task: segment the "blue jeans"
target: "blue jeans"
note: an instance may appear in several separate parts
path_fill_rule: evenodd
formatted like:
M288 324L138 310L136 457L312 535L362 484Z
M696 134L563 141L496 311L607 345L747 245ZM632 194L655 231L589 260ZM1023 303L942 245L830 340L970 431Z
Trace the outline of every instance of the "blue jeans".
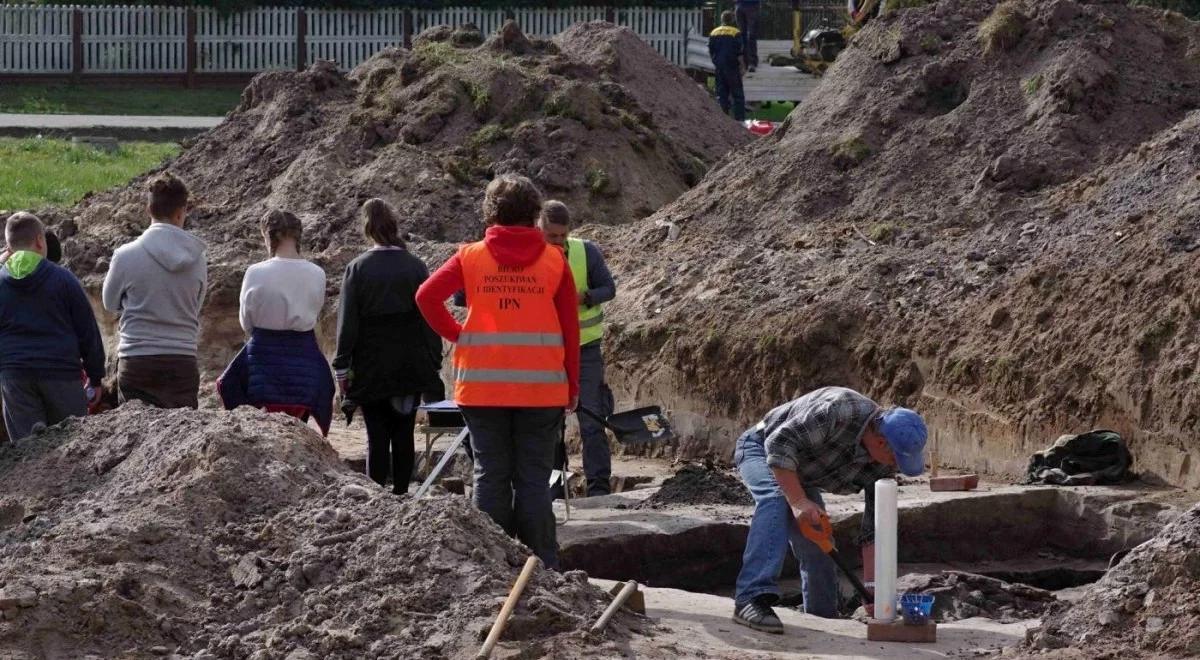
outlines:
M778 585L789 543L800 567L805 612L825 618L836 618L839 613L839 591L835 565L832 559L801 534L792 514L791 509L769 466L761 432L750 429L737 440L734 459L743 480L755 500L755 508L736 586L735 603L739 606L761 595L768 594L778 597L780 593ZM807 498L825 508L819 489L805 487Z

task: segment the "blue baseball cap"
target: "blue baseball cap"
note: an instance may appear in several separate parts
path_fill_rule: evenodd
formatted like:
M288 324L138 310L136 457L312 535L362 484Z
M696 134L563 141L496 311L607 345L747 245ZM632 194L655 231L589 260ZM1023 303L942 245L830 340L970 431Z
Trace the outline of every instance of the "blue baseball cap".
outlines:
M924 472L923 452L928 436L927 427L919 414L907 408L891 408L881 413L878 424L878 430L886 439L896 458L898 469L907 476L918 476Z

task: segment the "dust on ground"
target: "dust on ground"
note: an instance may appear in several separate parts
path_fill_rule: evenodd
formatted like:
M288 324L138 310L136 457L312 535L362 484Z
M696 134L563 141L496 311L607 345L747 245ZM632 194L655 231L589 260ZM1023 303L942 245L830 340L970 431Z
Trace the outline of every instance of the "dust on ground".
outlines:
M1089 587L1077 602L1059 607L1045 619L1041 627L1030 632L1028 648L1054 651L1049 657L1070 657L1073 653L1095 658L1120 658L1153 656L1194 657L1200 654L1200 572L1197 568L1197 550L1200 546L1200 506L1194 506L1150 540L1134 549L1099 581Z
M946 438L943 455L980 470L1022 469L1029 454L1064 432L1109 426L1128 438L1138 469L1173 483L1200 484L1196 382L1200 351L1197 321L1200 232L1200 25L1172 12L1118 3L1060 0L944 0L889 13L860 30L818 86L775 133L735 152L695 187L641 225L598 231L621 282L621 295L605 309L615 328L608 352L616 392L661 392L688 413L743 427L780 402L821 385L842 384L926 412ZM728 455L730 434L699 429L692 454Z
M936 575L916 574L903 575L897 582L897 593L916 593L934 595L932 618L937 621L953 621L977 617L984 617L1008 623L1042 617L1058 599L1052 592L1020 583L1012 583L981 575L959 571L944 571Z
M412 249L434 269L461 242L479 239L484 229L479 208L485 186L496 174L515 173L531 177L547 196L564 200L579 223L623 224L646 217L696 183L727 151L752 139L739 123L725 116L707 94L630 30L599 22L578 24L551 41L527 39L511 21L493 36L471 28L432 27L416 37L412 50L389 47L346 74L320 60L303 72L271 72L258 75L244 91L241 102L219 126L191 142L167 168L185 181L194 196L187 226L208 244L209 290L202 316L201 368L215 377L243 339L235 310L245 267L266 257L257 223L266 210L279 207L296 213L304 222L304 253L328 273L330 295L317 332L328 352L332 352L336 301L343 267L369 245L361 234L358 210L367 198L380 197L397 208ZM140 234L147 224L143 178L121 188L91 195L71 210L43 212L65 242L65 262L96 298L114 248Z
M472 658L529 553L462 497L438 497L417 501L392 495L348 470L319 435L291 418L244 408L231 412L161 411L132 402L111 413L68 422L30 440L0 449L0 643L0 656L11 658L166 655L200 658ZM602 638L583 636L610 600L577 572L563 574L538 568L505 635L530 656L619 656L618 644L645 621L623 614Z
M755 503L749 492L735 471L722 468L711 462L685 464L663 482L659 490L632 508L639 509L657 509L680 505L710 504L719 505L740 505L751 506Z

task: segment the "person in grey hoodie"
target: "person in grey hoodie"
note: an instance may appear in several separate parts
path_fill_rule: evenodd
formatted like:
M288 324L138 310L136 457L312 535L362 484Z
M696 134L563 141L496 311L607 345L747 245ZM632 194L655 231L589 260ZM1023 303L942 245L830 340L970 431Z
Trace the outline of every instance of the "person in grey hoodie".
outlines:
M148 210L153 222L139 238L117 249L113 256L103 287L103 304L107 310L120 315L120 336L118 348L118 395L121 403L136 399L161 408L198 407L199 373L196 359L200 309L206 291L207 273L205 243L183 229L188 202L188 189L179 179L166 172L150 180Z

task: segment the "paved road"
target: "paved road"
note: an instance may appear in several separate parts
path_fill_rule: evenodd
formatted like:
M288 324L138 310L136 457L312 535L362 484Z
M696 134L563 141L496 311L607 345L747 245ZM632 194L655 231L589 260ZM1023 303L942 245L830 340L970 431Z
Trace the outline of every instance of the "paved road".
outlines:
M66 136L100 135L128 139L171 140L195 136L216 126L223 121L224 117L190 117L86 115L28 114L12 114L0 113L0 135L23 136L42 134Z

